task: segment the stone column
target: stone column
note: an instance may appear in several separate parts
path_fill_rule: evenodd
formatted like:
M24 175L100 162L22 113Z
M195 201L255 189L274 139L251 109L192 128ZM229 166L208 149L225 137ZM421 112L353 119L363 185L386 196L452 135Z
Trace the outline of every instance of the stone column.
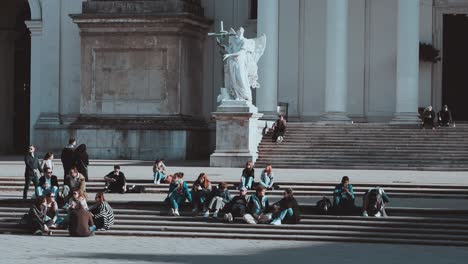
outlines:
M6 153L13 151L14 104L14 65L15 43L15 31L12 29L0 29L0 90L2 91L2 95L0 99L0 121L3 127L2 131L0 133L0 153Z
M397 76L396 99L396 110L392 124L419 124L418 109L419 55L419 0L398 0L398 16L397 49Z
M260 88L256 92L256 104L260 112L264 114L263 119L277 119L278 89L278 40L279 18L279 0L258 0L258 7L257 32L258 36L266 33L267 41L265 52L259 62L258 71Z
M41 66L42 38L42 21L38 20L28 21L25 22L31 33L31 70L30 93L30 142L33 143L34 141L34 133L33 128L38 119L41 112L41 101L39 100L41 92L41 72L42 64Z
M348 16L348 0L327 0L327 16L326 21L327 25L326 32L326 76L325 99L325 112L321 119L321 123L352 123L347 114L347 44L348 30L347 26Z

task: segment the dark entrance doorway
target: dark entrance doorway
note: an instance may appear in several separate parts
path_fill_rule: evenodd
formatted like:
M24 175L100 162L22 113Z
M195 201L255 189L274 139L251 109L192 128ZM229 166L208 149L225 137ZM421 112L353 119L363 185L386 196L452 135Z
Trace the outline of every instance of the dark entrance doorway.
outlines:
M30 33L24 21L30 20L31 17L29 4L27 0L17 1L16 11L15 36L14 72L14 134L13 132L14 150L17 153L23 153L29 143L30 103L30 79L31 49L31 42Z
M442 94L442 103L448 105L452 112L454 120L463 121L468 121L468 107L467 103L468 97L468 17L465 15L446 14L448 15L444 15L443 24L443 71Z

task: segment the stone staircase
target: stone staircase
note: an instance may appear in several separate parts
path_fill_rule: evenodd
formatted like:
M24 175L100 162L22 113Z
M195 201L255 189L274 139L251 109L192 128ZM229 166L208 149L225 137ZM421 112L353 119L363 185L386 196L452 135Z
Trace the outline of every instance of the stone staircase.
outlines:
M377 186L384 188L391 198L447 199L468 200L468 186L463 185L419 184L393 183L389 184L375 183L365 183L353 182L354 190L356 196L361 197L369 188ZM280 189L276 190L268 191L268 195L272 197L281 197L285 189L292 188L296 197L310 198L314 198L332 195L334 188L337 183L331 182L278 182ZM0 177L0 192L4 194L9 193L18 197L22 195L24 181L24 177ZM155 185L151 180L143 179L129 179L127 185L136 185L145 186L146 193L151 194L168 194L168 184ZM93 179L86 183L87 192L92 194L103 190L104 184L103 180ZM236 186L239 182L227 181L231 194L236 194ZM219 181L212 181L212 186L217 186ZM193 181L186 181L191 189ZM31 187L28 195L30 195L34 192ZM61 179L58 184L62 185ZM248 192L253 194L253 191Z
M296 123L290 122L287 127L284 141L280 145L271 141L271 131L264 136L259 146L259 156L256 162L257 169L269 163L278 168L344 169L406 170L460 171L468 171L468 124L457 124L456 128L450 127L440 128L434 131L430 129L422 130L416 127L405 127L382 124L325 125L314 123Z
M115 215L115 225L108 231L97 231L96 235L122 236L175 237L198 238L251 239L346 242L431 245L468 247L468 210L405 208L388 208L389 218L366 218L358 216L351 216L317 215L314 206L308 205L302 205L303 219L300 224L275 226L269 225L249 225L241 223L238 219L232 224L189 216L190 208L184 208L180 217L167 216L167 207L161 202L111 202ZM27 212L30 202L17 199L5 199L0 201L0 234L30 234L27 230L20 228L17 224L22 215ZM68 235L65 230L54 230L54 236L64 236Z

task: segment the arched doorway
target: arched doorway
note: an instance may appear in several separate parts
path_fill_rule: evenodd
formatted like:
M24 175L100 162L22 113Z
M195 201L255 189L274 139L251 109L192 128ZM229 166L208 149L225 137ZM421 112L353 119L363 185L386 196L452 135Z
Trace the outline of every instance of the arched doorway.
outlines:
M0 123L3 127L0 131L0 154L24 153L25 147L29 144L29 95L30 73L30 59L31 47L30 34L24 22L31 19L29 4L27 0L7 0L2 2L2 7L0 11L0 89L3 93L0 97Z

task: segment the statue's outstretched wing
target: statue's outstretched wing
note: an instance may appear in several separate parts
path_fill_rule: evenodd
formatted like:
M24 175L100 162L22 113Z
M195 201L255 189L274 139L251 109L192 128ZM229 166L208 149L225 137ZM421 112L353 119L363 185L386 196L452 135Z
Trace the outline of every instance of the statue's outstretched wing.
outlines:
M262 36L253 39L255 42L255 48L254 59L256 63L258 62L260 58L264 53L266 46L266 35L264 34L260 35Z

